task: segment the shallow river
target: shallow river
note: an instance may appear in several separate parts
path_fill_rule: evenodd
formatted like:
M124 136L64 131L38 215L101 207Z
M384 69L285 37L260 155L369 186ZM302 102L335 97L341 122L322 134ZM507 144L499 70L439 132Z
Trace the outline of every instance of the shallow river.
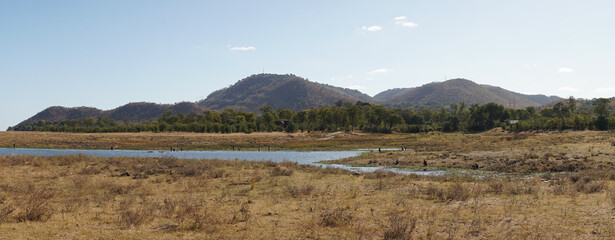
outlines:
M358 172L371 172L382 169L404 174L437 175L445 174L445 171L408 171L394 168L374 167L356 167L338 164L322 164L317 162L331 160L335 160L358 156L364 152L360 150L354 151L167 151L135 150L93 150L71 149L44 149L0 148L0 155L23 155L46 156L55 156L76 155L81 154L89 156L102 157L146 157L150 158L171 157L181 159L208 159L241 160L252 161L295 162L301 164L312 165L324 167L332 167L345 169Z

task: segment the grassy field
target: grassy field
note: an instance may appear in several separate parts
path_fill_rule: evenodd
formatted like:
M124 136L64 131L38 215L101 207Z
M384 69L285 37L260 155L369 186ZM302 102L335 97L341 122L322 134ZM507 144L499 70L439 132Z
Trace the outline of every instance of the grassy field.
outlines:
M71 149L109 149L113 147L117 149L128 149L167 150L171 148L190 150L231 150L233 146L242 148L244 150L254 150L260 147L270 147L274 150L286 149L299 150L344 150L362 148L377 148L383 146L397 147L416 138L412 135L392 134L375 134L353 133L319 133L315 132L309 133L255 133L247 134L243 133L223 134L193 133L153 133L149 132L139 133L65 133L43 132L10 132L0 132L0 147L10 148L14 145L19 148L48 148Z
M406 151L394 151L374 152L357 158L334 161L338 163L365 166L393 166L397 162L397 167L415 169L423 169L423 162L426 161L428 165L427 169L459 168L470 169L472 164L475 163L481 166L480 170L496 172L515 173L572 172L585 170L606 171L615 170L615 134L611 132L583 131L572 131L560 133L509 133L495 132L476 134L433 134L417 136L416 140L409 144L410 149Z
M587 172L559 174L546 181L540 177L517 179L480 179L457 177L428 177L406 176L387 173L357 174L335 169L325 169L288 163L248 162L235 161L119 158L108 159L79 156L55 157L2 156L0 162L0 236L5 239L69 239L73 238L100 239L239 239L372 239L376 238L397 239L475 239L492 238L521 239L553 238L568 239L602 239L615 237L615 193L612 180Z
M608 132L523 133L518 134L494 131L478 134L397 134L383 135L334 133L287 134L279 133L212 135L169 133L107 134L28 133L0 132L0 146L9 147L14 141L18 147L72 148L107 148L107 144L126 149L165 149L170 145L192 149L223 149L235 145L250 147L268 144L277 148L305 150L406 147L411 150L374 152L360 157L338 161L355 165L395 165L402 168L421 169L424 159L430 169L469 169L472 163L483 165L477 172L496 172L499 177L475 177L480 174L433 176L400 175L387 172L361 174L340 170L284 163L207 160L181 160L169 158L100 158L81 156L51 157L19 156L0 156L0 239L239 239L546 239L613 239L615 235L615 135Z

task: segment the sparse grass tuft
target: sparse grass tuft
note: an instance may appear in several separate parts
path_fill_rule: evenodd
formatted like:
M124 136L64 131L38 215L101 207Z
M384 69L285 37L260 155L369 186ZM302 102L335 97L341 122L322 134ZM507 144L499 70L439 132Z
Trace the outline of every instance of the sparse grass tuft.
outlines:
M384 230L384 234L383 239L410 239L415 228L416 227L417 219L416 217L407 217L401 213L395 213L390 215L388 219L388 225Z
M153 209L150 209L143 206L140 206L134 203L135 199L128 199L130 200L125 200L121 202L118 210L119 214L119 218L117 224L121 229L126 229L134 227L138 227L143 224L152 220L154 216Z
M272 169L272 173L271 171L272 176L291 176L293 173L295 171L284 166L278 165Z
M53 207L50 204L50 199L54 197L55 193L53 190L44 188L40 189L35 189L32 187L33 189L23 196L20 202L18 202L20 209L16 217L19 222L30 221L46 221L53 215L54 211Z
M352 213L347 209L343 208L336 208L334 209L327 209L323 211L320 215L320 218L319 223L321 226L330 227L335 227L348 225L352 221L353 217Z

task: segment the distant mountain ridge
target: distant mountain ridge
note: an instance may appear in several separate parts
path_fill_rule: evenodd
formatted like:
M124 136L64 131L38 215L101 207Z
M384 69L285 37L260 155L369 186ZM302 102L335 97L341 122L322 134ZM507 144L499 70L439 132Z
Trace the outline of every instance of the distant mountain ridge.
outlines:
M165 112L170 110L174 113L181 113L188 114L192 112L200 113L208 109L194 103L184 102L173 104L159 104L143 102L136 102L127 104L111 110L106 110L106 111L95 108L87 107L78 107L70 108L58 106L49 107L30 118L17 125L18 126L25 123L36 122L41 120L50 121L73 120L88 118L108 117L119 122L125 120L132 122L138 122L155 120Z
M348 89L315 82L290 74L256 74L243 79L228 87L211 93L207 98L195 103L185 102L174 104L160 104L141 102L127 104L114 109L105 111L89 107L83 107L69 108L56 106L48 108L19 124L34 122L41 120L51 121L70 120L87 118L108 117L117 121L124 121L137 122L154 120L160 117L165 111L188 114L192 112L199 113L209 109L219 111L229 108L239 111L260 112L260 108L264 106L271 106L275 109L284 108L298 111L322 105L327 106L333 105L340 101L356 102L360 101L385 105L391 107L405 107L421 109L435 109L464 101L467 104L482 104L493 102L511 108L522 108L530 106L537 107L563 99L557 96L529 95L513 92L499 87L478 84L466 79L454 79L442 82L435 82L412 88L399 88L386 90L372 97L357 90Z
M290 74L285 75L269 74L257 74L243 79L231 86L211 93L206 99L199 101L198 105L215 110L222 110L227 108L231 108L242 111L259 112L260 108L267 105L276 108L284 108L298 111L321 105L334 105L338 100L354 102L359 101L374 102L371 97L359 91L309 81L309 80Z
M402 88L392 89L379 93L373 97L387 106L398 107L433 108L443 106L447 106L453 103L465 102L467 104L485 104L491 102L496 103L511 108L538 107L550 102L562 99L556 96L534 95L527 95L510 91L502 88L488 85L481 85L466 79L453 79L442 82L436 82L413 88Z

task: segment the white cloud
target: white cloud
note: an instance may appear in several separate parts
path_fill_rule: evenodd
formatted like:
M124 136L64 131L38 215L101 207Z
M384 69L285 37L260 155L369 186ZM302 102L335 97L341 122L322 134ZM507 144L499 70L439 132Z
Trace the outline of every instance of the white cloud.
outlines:
M378 31L382 30L382 27L378 26L363 26L362 28L363 30L372 31L370 32Z
M403 26L408 27L416 27L419 25L413 22L404 22L400 24Z
M253 46L241 47L234 47L226 46L231 48L228 49L231 51L247 51L253 50L257 49Z
M606 93L615 92L615 88L598 88L594 90L594 92L599 93Z
M417 23L409 21L406 21L407 17L405 16L397 16L399 17L395 17L394 20L397 25L400 25L406 27L417 27L418 25Z
M397 21L401 21L406 20L407 17L405 16L397 16L399 17L395 17L394 20Z
M377 69L370 72L370 74L373 74L388 73L392 71L389 69L383 68L379 68L381 69Z
M350 86L346 87L349 89L358 90L366 89L365 88L364 86L356 85L352 85L354 86Z
M571 87L565 86L567 87L560 87L559 89L560 91L574 93L580 91L576 88Z
M561 73L570 73L574 72L574 70L570 68L564 67L560 67L558 71Z

